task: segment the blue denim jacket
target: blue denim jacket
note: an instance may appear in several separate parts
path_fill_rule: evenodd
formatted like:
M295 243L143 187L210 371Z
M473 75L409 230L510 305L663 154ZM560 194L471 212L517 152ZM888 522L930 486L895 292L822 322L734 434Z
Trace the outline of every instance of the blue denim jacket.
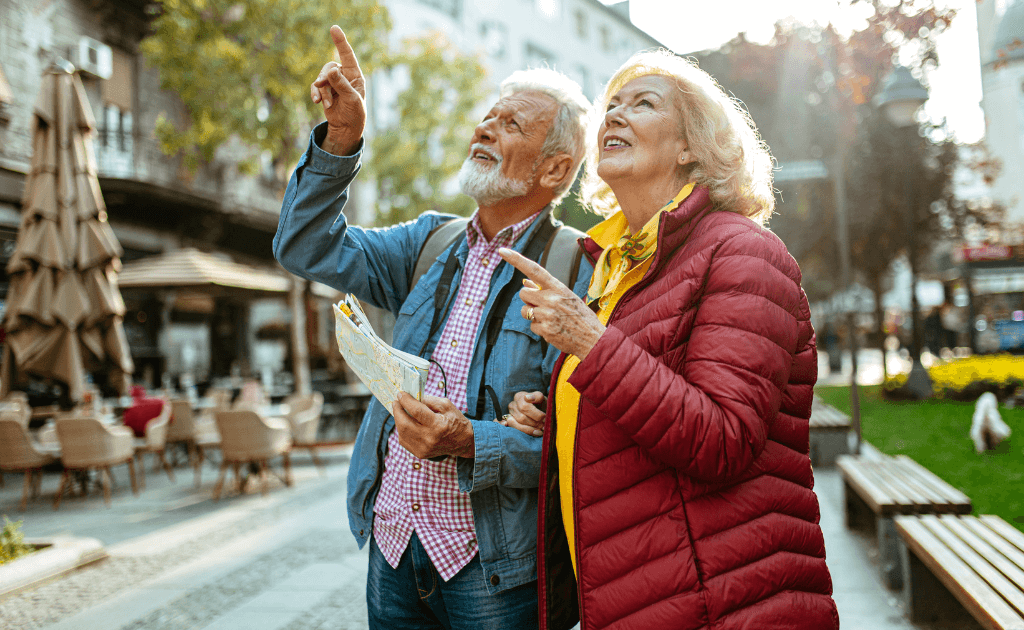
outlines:
M469 250L464 237L443 253L410 292L408 285L419 253L430 231L453 216L427 212L416 220L387 228L367 229L348 225L342 210L348 200L348 188L360 167L360 152L348 157L333 156L318 148L325 132L323 124L312 131L310 146L299 162L286 191L273 250L276 258L290 273L328 285L396 314L393 346L416 355L427 344L422 356L429 358L445 324L427 341L434 308L433 296L448 256L455 255L460 263L451 291L455 292ZM486 401L484 417L473 421L475 457L456 460L460 488L471 495L481 564L492 593L536 580L537 493L542 440L494 422L493 405ZM558 351L541 340L521 314L522 303L517 293L503 319L501 332L484 371L483 359L486 341L479 330L467 382L467 404L475 411L483 377L496 392L503 412L517 391L548 391ZM348 511L350 527L361 548L372 533L373 509L390 434L396 424L389 411L374 398L359 429L348 475ZM500 289L509 283L515 269L502 261L495 270L482 321L486 320ZM574 291L583 297L593 271L584 257ZM539 223L534 222L512 248L520 252Z

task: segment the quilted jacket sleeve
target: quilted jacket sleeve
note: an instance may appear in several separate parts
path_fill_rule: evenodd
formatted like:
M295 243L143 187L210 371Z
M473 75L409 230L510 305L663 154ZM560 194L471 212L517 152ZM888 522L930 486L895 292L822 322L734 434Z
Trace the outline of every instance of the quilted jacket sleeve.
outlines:
M764 448L770 423L778 412L796 351L808 343L811 333L806 303L799 285L799 269L780 241L768 232L748 230L724 240L720 245L699 250L683 267L707 270L701 289L681 283L666 290L643 291L631 300L646 300L644 313L652 313L641 332L628 336L612 324L569 380L587 400L628 434L653 457L702 482L726 482L747 470ZM671 341L651 337L668 334L680 337ZM656 357L646 348L664 348ZM663 360L674 356L669 366Z

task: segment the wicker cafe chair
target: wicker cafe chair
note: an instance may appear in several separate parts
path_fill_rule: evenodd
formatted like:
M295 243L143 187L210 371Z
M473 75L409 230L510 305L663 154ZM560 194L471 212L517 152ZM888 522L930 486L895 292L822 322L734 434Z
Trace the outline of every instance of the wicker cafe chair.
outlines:
M0 418L16 420L27 430L31 419L31 408L28 404L15 400L6 400L0 403Z
M323 393L318 392L303 395L293 394L284 401L288 406L289 410L286 418L290 426L293 448L304 448L308 450L310 455L321 474L324 474L324 467L316 452L316 448L318 445L317 436L324 403Z
M141 488L145 490L145 476L143 456L147 453L153 453L157 458L157 463L154 467L154 472L158 471L160 467L163 467L171 481L175 481L173 470L165 456L167 437L171 415L171 406L169 401L164 399L160 414L145 425L145 437L134 439L135 456L139 464L139 479Z
M188 460L194 471L194 482L196 487L200 487L202 466L206 458L206 449L216 446L219 441L216 426L212 419L201 416L197 418L194 413L191 403L187 400L172 400L170 403L172 420L168 429L167 444L183 444L187 450Z
M22 512L26 509L28 498L38 496L40 489L42 474L42 467L57 460L54 456L38 451L35 447L26 428L16 419L0 417L0 471L7 472L23 472L25 476L23 493L19 508Z
M291 439L289 427L283 419L265 418L254 411L244 409L215 412L215 418L221 438L221 451L222 459L219 478L214 489L213 499L219 499L229 464L233 467L238 492L243 493L246 485L241 475L242 464L253 464L259 472L264 496L268 493L268 461L280 455L283 461L284 475L277 475L287 487L292 485L290 458Z
M71 473L76 471L86 473L91 470L98 470L104 493L105 504L110 505L110 465L128 464L134 494L138 494L138 487L135 475L134 462L134 435L131 429L123 426L110 427L92 417L65 417L56 419L56 431L61 447L61 459L64 469L54 501L54 509L58 509L65 487L70 488L72 480Z

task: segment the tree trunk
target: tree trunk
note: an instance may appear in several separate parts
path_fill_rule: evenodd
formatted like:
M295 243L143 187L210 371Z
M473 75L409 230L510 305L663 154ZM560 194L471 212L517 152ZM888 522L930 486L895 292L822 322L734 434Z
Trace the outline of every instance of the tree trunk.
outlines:
M306 330L306 310L304 296L305 281L298 278L293 278L289 294L289 304L291 312L291 332L292 362L294 375L295 393L303 395L311 392L311 375Z
M884 317L884 309L882 303L881 274L871 276L870 281L870 287L873 293L875 304L876 333L879 340L879 347L882 353L883 383L888 377L886 359L886 336Z

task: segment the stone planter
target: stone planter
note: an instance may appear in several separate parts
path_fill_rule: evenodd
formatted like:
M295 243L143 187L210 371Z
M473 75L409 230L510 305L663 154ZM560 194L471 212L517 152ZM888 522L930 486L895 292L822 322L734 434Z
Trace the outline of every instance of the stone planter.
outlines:
M66 536L57 536L50 538L26 538L24 543L37 548L37 551L0 566L0 598L18 590L52 579L81 567L108 557L100 541L96 539Z

